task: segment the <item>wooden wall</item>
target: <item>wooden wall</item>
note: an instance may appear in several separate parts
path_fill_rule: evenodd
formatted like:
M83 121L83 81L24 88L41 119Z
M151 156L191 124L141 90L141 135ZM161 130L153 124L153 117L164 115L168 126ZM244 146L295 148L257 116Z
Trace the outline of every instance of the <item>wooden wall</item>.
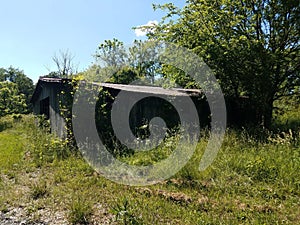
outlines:
M63 138L65 137L66 133L65 126L65 122L64 118L60 115L60 106L59 108L60 93L62 89L62 84L58 83L51 83L43 82L41 83L42 87L37 99L33 102L33 109L34 113L38 115L41 114L41 105L43 101L44 100L48 98L49 98L49 118L50 122L51 132L54 132L58 137Z

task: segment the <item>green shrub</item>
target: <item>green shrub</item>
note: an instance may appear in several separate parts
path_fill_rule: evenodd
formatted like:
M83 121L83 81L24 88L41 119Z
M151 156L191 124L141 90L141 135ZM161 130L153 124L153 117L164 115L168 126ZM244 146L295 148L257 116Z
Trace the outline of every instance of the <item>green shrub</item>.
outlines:
M0 132L1 132L9 128L12 128L14 121L13 116L9 115L10 116L0 117Z
M281 132L288 132L290 129L292 132L299 131L300 133L300 106L299 102L300 98L296 96L291 96L293 97L286 97L276 101L275 104L274 120L273 127L274 130L278 130Z

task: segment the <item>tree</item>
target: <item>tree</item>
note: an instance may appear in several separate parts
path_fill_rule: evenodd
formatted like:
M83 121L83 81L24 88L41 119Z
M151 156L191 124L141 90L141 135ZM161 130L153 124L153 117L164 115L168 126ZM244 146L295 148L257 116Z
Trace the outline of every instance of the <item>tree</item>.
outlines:
M135 40L132 46L127 50L126 49L123 42L116 39L111 40L105 40L104 43L100 44L98 48L95 56L96 64L91 67L88 71L89 77L97 81L97 77L108 82L128 84L138 79L142 80L146 83L154 84L156 77L156 70L159 66L156 59L155 48L149 43L141 41ZM108 77L108 80L104 79Z
M90 67L85 73L85 78L95 81L129 84L137 78L137 75L133 69L128 66L128 54L125 48L124 43L116 39L111 40L106 40L101 44L99 45L95 55L95 60L96 60L95 64Z
M25 75L23 71L16 68L13 68L12 66L7 69L1 68L0 69L0 82L8 81L16 84L17 85L18 95L23 95L25 96L26 104L29 108L30 102L30 100L33 93L34 89L33 81L28 77Z
M0 117L10 114L15 113L25 113L27 108L25 96L24 94L19 94L19 92L17 84L9 81L3 81L5 82L0 82Z
M127 58L128 56L125 48L124 43L116 39L112 39L114 40L105 40L104 43L100 44L98 48L95 56L96 60L97 61L104 67L120 67L120 68L127 63Z
M52 58L57 68L57 70L56 72L52 72L48 75L52 77L67 78L71 78L71 76L77 73L77 70L73 62L75 56L68 51L69 50L64 51L60 50L58 56L56 53Z
M284 96L297 93L300 81L299 76L300 60L299 56L300 30L300 8L298 0L243 0L239 1L233 0L188 0L186 6L180 9L171 4L157 5L153 8L166 10L167 14L153 32L149 34L149 38L172 42L191 49L201 57L214 71L226 96L237 99L241 96L247 96L255 107L260 123L269 128L271 123L274 101ZM191 84L192 80L186 78L185 74L165 65L165 74L174 74L173 79L184 85ZM175 14L178 18L173 20Z
M51 78L59 78L60 76L61 75L57 72L51 71L53 72L51 72L48 74L42 77Z

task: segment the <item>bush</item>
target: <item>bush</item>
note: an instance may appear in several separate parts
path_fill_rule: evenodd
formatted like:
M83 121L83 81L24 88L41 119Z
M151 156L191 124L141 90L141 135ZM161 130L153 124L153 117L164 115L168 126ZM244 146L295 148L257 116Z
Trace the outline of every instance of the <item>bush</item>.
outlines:
M13 116L9 115L11 116L0 117L0 132L1 132L9 128L12 128L14 121Z

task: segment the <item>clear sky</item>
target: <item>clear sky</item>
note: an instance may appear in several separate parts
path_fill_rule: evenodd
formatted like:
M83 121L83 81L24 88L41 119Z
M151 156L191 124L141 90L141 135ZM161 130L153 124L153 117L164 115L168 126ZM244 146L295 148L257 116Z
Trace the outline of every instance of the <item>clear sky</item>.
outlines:
M0 10L0 67L6 68L12 66L20 69L36 83L39 76L47 74L56 69L52 59L53 55L61 50L66 51L66 50L75 55L74 63L79 65L78 67L80 71L86 69L94 60L92 56L95 52L98 45L107 39L117 38L126 44L130 44L135 39L139 39L132 28L133 27L146 24L150 21L159 21L164 14L162 11L153 11L152 7L152 3L163 3L172 2L176 5L182 7L186 1L182 0L117 0L9 0L5 1L1 1Z

